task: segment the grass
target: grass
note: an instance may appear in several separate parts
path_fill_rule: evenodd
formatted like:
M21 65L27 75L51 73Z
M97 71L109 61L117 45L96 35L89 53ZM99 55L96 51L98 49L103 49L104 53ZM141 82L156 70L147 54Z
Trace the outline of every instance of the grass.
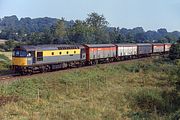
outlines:
M143 119L166 119L175 117L178 113L178 108L172 107L173 114L169 111L162 111L167 107L168 101L177 101L177 99L170 99L174 90L174 87L169 84L167 70L165 70L176 66L173 64L164 62L149 60L144 60L124 64L106 65L98 65L94 67L74 69L70 71L65 71L55 72L48 74L44 74L35 77L23 79L13 82L7 84L3 83L0 85L0 119L16 119L20 120L29 119L63 119L67 120L72 119L85 120L83 119L92 120L97 120L101 119L106 120ZM169 104L173 106L178 104ZM4 99L5 102L1 103Z
M10 71L10 70L9 67L10 69L9 65L10 67L11 62L8 57L2 54L0 54L0 75L7 73L11 72Z
M1 52L0 50L0 54L2 54L9 58L11 61L12 59L12 52Z

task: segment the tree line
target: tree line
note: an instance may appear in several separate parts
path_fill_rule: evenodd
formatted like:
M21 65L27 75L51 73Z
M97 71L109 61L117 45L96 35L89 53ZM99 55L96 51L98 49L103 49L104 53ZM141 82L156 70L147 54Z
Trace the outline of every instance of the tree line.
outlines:
M15 16L5 17L0 20L0 39L5 39L19 41L20 43L37 45L38 44L79 44L88 43L92 44L111 43L145 43L158 42L163 43L168 42L173 43L177 41L180 36L180 32L176 31L172 32L168 32L166 29L162 28L155 31L144 31L143 27L138 27L131 29L122 28L116 27L109 27L109 23L103 15L100 15L94 12L89 14L85 20L66 21L64 18L59 19L53 18L38 18L34 19L28 18L21 18L20 20Z

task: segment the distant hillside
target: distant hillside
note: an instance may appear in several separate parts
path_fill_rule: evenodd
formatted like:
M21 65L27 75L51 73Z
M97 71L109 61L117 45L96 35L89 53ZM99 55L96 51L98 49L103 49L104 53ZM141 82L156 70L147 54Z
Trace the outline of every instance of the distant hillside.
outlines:
M0 44L4 44L7 40L1 39L0 40Z
M28 17L19 19L18 20L17 16L13 15L14 16L7 16L1 19L0 20L0 30L12 29L13 31L18 32L23 32L27 33L36 32L43 32L45 30L50 28L51 26L56 24L58 19L56 18L48 18L50 17L38 18L32 19ZM74 23L72 22L74 21L66 21L66 25L68 26Z
M28 17L18 19L17 16L13 15L14 16L7 16L1 19L0 20L0 39L12 39L18 41L24 41L28 43L30 41L35 41L32 43L30 42L30 44L44 44L55 43L55 44L60 43L110 43L131 43L158 42L169 42L173 43L179 39L180 37L180 31L168 32L165 28L161 28L156 31L148 30L150 31L143 31L145 30L141 27L137 27L132 29L130 29L115 27L106 26L104 30L98 32L100 33L94 32L92 32L88 27L84 23L87 19L84 20L79 22L79 23L75 20L68 21L64 20L63 28L61 28L58 30L64 30L66 34L62 37L58 37L54 35L53 30L57 29L55 26L57 25L57 21L61 19L45 17L43 18L38 18L32 19Z

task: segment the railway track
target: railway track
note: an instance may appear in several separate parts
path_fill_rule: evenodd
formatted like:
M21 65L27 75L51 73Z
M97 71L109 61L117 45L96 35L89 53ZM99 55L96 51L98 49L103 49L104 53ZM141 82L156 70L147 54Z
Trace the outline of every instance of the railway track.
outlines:
M17 78L21 75L15 74L7 74L9 75L4 75L0 76L0 81L3 81Z
M0 78L1 82L2 80L6 80L11 78L11 76L1 76Z
M76 67L63 69L55 71L48 72L42 73L36 73L31 75L27 75L13 74L2 75L2 77L0 74L0 82L7 81L11 81L18 80L24 78L30 78L36 76L40 76L53 73L58 72L64 72L69 71L73 69L86 69L96 66L94 65L90 66L85 66L78 68ZM140 58L125 60L120 61L116 62L107 63L99 64L98 65L111 65L115 64L113 65L120 64L127 64L134 61L140 61L150 59L154 57L155 56L151 56L151 57Z

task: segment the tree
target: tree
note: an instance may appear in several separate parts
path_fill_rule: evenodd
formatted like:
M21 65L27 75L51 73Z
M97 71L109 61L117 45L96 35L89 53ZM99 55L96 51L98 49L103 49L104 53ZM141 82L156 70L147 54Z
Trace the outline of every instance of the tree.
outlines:
M175 59L179 59L180 57L180 37L179 40L178 39L177 44L173 44L170 49L169 57L173 60Z
M109 24L106 20L106 18L102 15L100 15L94 12L95 13L88 14L88 18L86 20L87 25L93 30L93 35L92 40L93 38L93 43L109 43L110 41L109 32L107 30L107 25Z
M77 20L76 20L73 26L71 26L73 27L69 29L68 32L69 39L74 43L92 43L93 38L92 34L93 36L93 30L88 25L85 21Z
M53 44L54 37L52 36L54 35L52 35L50 30L47 30L41 35L40 44Z
M65 43L68 42L64 40L67 39L67 32L65 26L65 22L64 24L65 21L63 17L60 21L59 19L55 27L54 34L55 37L57 41L55 42L60 43Z
M117 43L142 42L166 42L175 43L178 39L180 36L180 32L176 31L172 32L169 32L165 29L159 29L156 31L147 31L146 33L142 27L138 27L131 29L122 28L122 29L117 28L113 27L109 27L108 24L109 24L105 17L94 12L89 14L85 20L77 22L64 20L64 18L60 19L52 18L44 17L46 18L37 18L33 19L29 18L28 17L19 19L15 16L3 17L5 18L0 19L0 39L14 40L22 42L26 42L34 44L42 44L57 43L55 44L65 43L69 44L74 43Z
M58 21L56 25L55 34L56 37L64 37L66 33L64 22L64 19L62 19Z
M127 42L126 40L126 43L135 43L134 35L132 33L128 33L128 34L126 38Z
M32 45L36 45L40 44L41 36L42 33L32 33L27 35L27 39L26 42L27 40L27 44Z
M105 27L107 27L108 23L109 24L106 20L106 18L102 15L98 15L98 14L94 12L90 14L88 14L88 18L86 20L87 24L96 29L101 29Z
M180 44L180 36L178 40L177 39L177 44Z
M166 36L168 33L166 29L164 28L160 28L162 29L158 29L157 31L161 36L162 34L162 37Z
M14 47L20 44L20 43L17 42L13 40L8 40L8 42L7 40L3 46L0 46L0 47L6 51L12 51Z

